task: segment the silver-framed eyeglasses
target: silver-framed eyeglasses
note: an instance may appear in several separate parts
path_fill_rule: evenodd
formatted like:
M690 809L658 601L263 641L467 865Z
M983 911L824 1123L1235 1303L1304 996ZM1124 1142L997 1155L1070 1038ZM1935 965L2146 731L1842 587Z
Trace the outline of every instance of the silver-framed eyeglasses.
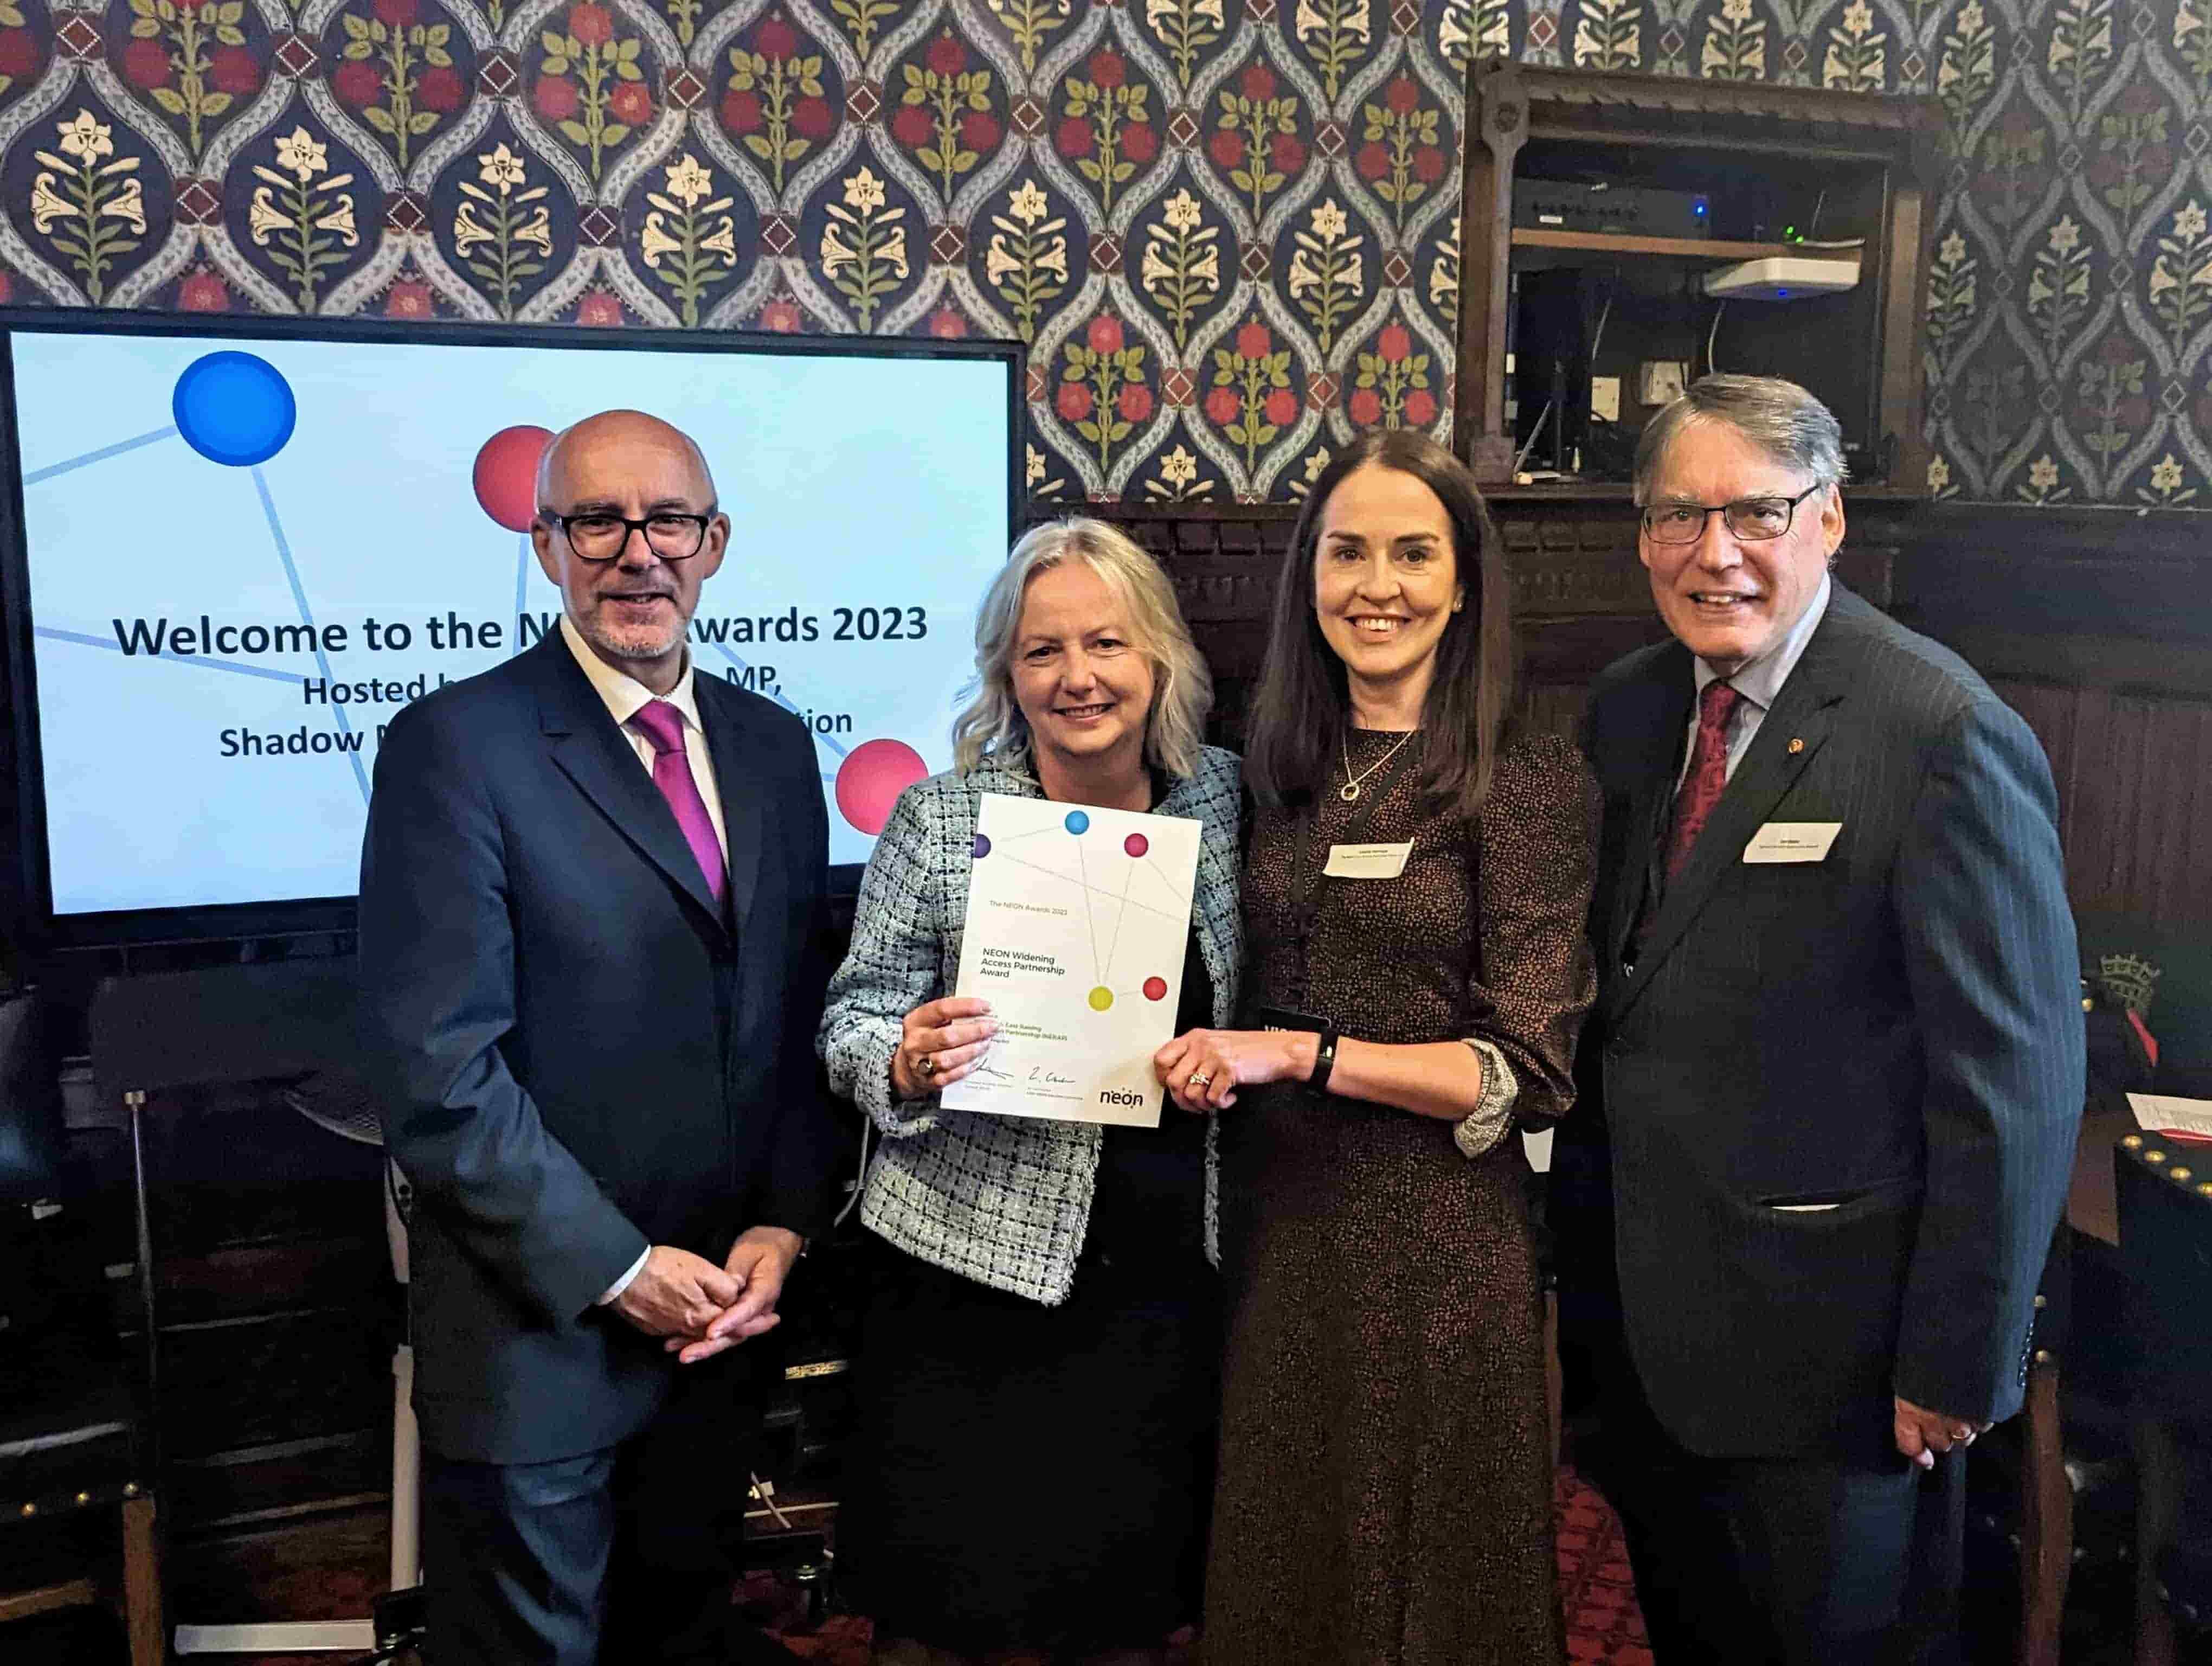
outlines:
M544 518L562 532L575 554L583 560L603 562L617 560L628 545L632 532L641 532L649 549L660 559L674 562L695 556L702 546L706 531L715 518L714 509L704 514L660 510L641 519L627 518L605 510L592 509L571 514L547 514Z
M1687 544L1699 541L1709 517L1719 514L1730 533L1741 541L1764 541L1779 538L1790 531L1796 506L1829 483L1818 481L1794 496L1761 496L1741 498L1720 505L1669 502L1648 505L1640 511L1641 531L1656 544Z

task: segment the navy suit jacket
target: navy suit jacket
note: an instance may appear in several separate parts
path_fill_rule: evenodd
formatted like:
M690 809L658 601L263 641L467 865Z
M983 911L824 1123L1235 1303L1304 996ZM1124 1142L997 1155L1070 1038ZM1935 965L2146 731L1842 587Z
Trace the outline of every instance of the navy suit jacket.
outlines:
M643 1426L659 1405L674 1368L659 1345L594 1301L652 1243L672 1243L720 1262L741 1231L761 1223L811 1230L828 1201L831 1126L811 1052L827 968L822 931L828 830L813 741L793 715L702 671L693 684L720 796L729 855L727 909L718 907L672 813L558 632L495 669L424 696L399 712L382 739L363 852L359 939L367 1060L381 1100L388 1149L415 1187L410 1291L417 1407L428 1447L445 1457L508 1463L548 1461L611 1446Z
M1620 1335L1660 1421L1686 1447L1706 1456L1770 1456L1887 1441L1893 1393L1955 1416L1997 1420L2021 1402L2035 1283L2066 1191L2084 1090L2078 967L2048 765L2030 730L1963 661L1837 585L1826 614L1749 746L1679 878L1636 930L1653 881L1692 702L1692 655L1671 641L1617 661L1595 684L1583 743L1603 793L1604 815L1591 932L1601 984L1581 1051L1582 1106L1559 1133L1553 1168L1565 1353L1571 1362L1617 1359ZM1768 822L1841 823L1834 845L1818 864L1747 864L1745 845Z

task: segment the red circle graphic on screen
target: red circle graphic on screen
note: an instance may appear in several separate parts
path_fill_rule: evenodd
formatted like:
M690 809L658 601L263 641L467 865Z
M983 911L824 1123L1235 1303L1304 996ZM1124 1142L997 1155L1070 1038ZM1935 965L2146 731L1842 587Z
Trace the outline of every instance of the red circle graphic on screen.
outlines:
M1168 988L1166 982L1161 977L1155 976L1146 980L1142 989L1146 999L1156 1002L1164 998Z
M840 813L855 830L872 836L881 832L902 791L927 775L927 767L920 755L904 742L885 739L868 741L854 749L837 769L835 795Z
M1146 854L1149 847L1147 836L1140 833L1132 833L1124 840L1124 849L1127 855L1133 859L1141 859Z
M485 442L477 455L473 471L473 490L481 507L495 522L511 532L527 532L536 513L536 476L544 449L553 436L549 429L532 425L516 425L500 431Z

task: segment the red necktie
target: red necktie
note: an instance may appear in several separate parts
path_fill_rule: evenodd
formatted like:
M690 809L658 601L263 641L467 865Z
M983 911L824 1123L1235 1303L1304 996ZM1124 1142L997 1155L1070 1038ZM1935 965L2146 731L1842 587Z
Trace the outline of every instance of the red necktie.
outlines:
M1676 879L1727 785L1728 732L1730 719L1741 696L1727 682L1717 680L1708 685L1700 697L1698 723L1689 766L1677 794L1665 875L1669 885Z
M655 753L652 776L672 810L717 903L722 901L726 883L726 866L708 811L692 774L686 752L682 714L672 703L658 700L650 702L628 721L630 727L650 740Z

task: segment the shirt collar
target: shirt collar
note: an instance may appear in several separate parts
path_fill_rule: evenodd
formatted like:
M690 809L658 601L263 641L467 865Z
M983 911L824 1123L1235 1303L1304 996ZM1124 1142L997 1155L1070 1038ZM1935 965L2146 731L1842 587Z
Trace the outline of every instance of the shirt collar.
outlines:
M1747 663L1726 678L1739 694L1764 712L1771 708L1802 655L1825 612L1832 593L1832 581L1826 573L1814 599L1782 641L1769 652ZM1695 689L1698 695L1722 675L1701 658L1694 660Z
M559 623L564 641L618 727L625 725L641 709L653 699L662 699L678 709L689 728L703 731L694 690L694 669L687 653L684 671L676 686L666 695L657 695L637 680L606 662L586 642L564 611Z

